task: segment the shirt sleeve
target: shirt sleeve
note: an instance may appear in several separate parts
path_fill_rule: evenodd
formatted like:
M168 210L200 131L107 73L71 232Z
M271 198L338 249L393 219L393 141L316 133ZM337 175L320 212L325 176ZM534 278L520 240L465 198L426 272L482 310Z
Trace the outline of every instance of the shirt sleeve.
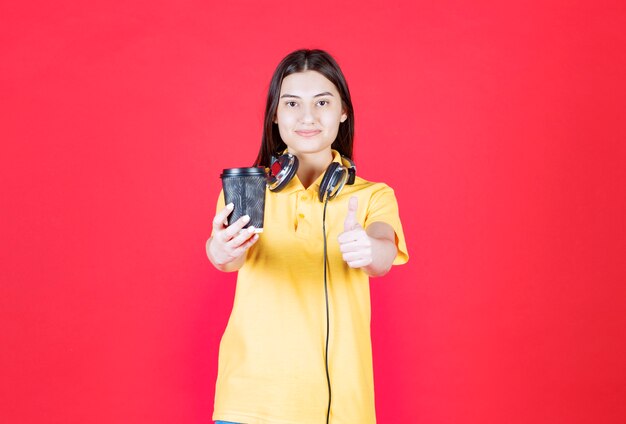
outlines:
M218 196L216 208L216 214L220 211L225 207L225 201L224 192L222 188Z
M375 222L383 222L389 224L394 229L395 235L395 241L398 252L396 257L393 262L393 265L400 265L406 263L409 258L408 252L399 215L398 204L393 189L385 184L380 184L380 188L373 193L370 199L365 220L364 228Z
M218 195L216 204L216 208L215 215L221 211L225 206L225 199L223 189L221 189L219 194ZM213 235L213 230L211 235L212 237Z

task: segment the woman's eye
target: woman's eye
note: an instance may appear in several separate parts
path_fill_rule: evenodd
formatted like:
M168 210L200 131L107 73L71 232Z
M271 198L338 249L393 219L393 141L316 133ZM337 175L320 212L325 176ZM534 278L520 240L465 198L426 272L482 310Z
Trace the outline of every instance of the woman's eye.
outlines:
M289 101L285 103L287 104L286 105L289 107L295 107L297 105L295 101Z
M328 103L328 101L324 100L320 100L318 103L318 105L323 106L327 105Z

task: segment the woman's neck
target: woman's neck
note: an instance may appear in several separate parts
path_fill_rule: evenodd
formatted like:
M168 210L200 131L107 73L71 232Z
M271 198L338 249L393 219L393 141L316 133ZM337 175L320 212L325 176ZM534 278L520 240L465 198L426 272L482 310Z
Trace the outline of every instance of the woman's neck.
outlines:
M324 173L334 158L332 152L329 148L327 151L310 154L306 154L300 153L296 154L299 162L297 174L298 178L306 190L311 184L313 184L318 177Z

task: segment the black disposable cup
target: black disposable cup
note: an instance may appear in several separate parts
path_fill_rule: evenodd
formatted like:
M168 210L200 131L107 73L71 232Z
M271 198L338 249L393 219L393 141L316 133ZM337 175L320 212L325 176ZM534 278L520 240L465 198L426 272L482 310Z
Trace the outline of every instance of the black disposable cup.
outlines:
M233 203L235 208L228 218L228 224L230 225L245 215L249 215L250 220L244 228L254 226L256 234L263 231L265 198L266 188L266 175L264 169L259 167L250 167L248 168L236 168L224 169L221 175L223 189L226 204Z

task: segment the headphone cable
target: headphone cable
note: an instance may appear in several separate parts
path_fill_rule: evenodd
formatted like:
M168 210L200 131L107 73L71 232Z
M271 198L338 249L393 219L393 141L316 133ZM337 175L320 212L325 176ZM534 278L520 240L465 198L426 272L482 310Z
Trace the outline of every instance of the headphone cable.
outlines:
M328 424L329 420L331 404L331 387L329 371L328 360L329 334L329 302L328 295L327 272L327 264L328 260L327 255L326 227L325 228L326 208L329 198L326 196L323 213L323 225L324 247L324 291L325 295L326 317L326 329L325 352L325 366L328 389L328 405L326 419L326 424Z

